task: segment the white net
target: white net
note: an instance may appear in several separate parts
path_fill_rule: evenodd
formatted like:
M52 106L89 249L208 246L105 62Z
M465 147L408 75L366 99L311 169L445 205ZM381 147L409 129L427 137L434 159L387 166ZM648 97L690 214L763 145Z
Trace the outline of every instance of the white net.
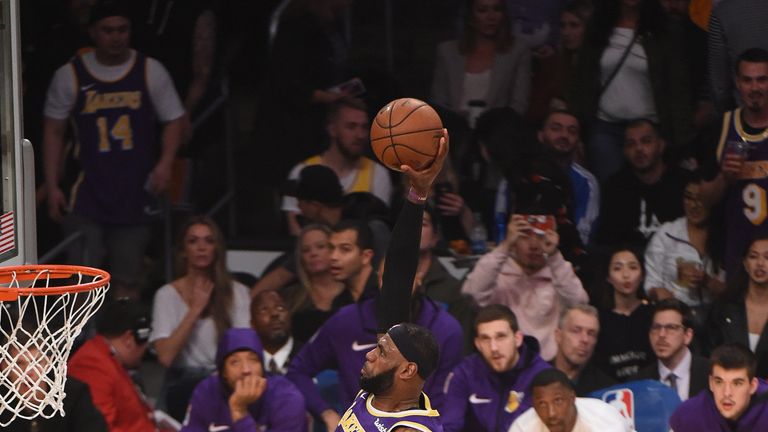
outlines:
M64 389L67 373L67 361L75 339L103 302L109 286L109 275L97 269L51 266L29 266L25 268L0 269L0 426L6 426L17 418L30 419L39 417L50 418L57 414L64 415L63 402L66 395Z

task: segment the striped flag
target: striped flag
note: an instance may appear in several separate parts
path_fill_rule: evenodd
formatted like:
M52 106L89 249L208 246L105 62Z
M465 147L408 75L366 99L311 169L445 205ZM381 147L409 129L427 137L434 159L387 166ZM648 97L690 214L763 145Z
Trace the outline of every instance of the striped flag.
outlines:
M9 212L0 216L0 255L15 248L15 221L14 212Z

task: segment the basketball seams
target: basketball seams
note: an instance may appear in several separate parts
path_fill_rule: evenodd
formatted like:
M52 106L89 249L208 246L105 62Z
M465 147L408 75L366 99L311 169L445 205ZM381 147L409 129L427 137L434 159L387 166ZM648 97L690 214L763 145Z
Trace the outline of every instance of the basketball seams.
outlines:
M372 142L378 141L382 139L397 137L403 136L411 134L421 133L433 131L442 131L442 128L431 128L429 129L417 130L399 133L395 134L391 134L387 136L384 136L376 138L369 140Z
M390 128L393 128L398 126L405 122L412 114L418 110L423 107L428 106L425 102L423 104L416 107L408 113L396 124L392 124L391 121L391 113L395 110L390 110Z
M394 146L394 142L392 134L392 118L394 110L394 102L389 111L389 121L388 130L390 141L388 148L392 148L395 158L398 163L398 167L403 164Z
M402 165L410 165L417 169L421 169L428 160L434 160L439 150L439 145L435 145L436 134L442 131L442 126L439 117L427 103L416 99L403 98L393 101L383 108L374 118L370 136L370 144L382 163L391 169L399 171ZM402 110L413 107L407 113L393 112L397 110ZM413 126L422 126L417 130L406 130ZM397 123L393 125L393 120L401 116ZM428 111L418 110L426 106ZM416 117L412 117L413 113L419 111ZM431 123L435 126L424 128Z

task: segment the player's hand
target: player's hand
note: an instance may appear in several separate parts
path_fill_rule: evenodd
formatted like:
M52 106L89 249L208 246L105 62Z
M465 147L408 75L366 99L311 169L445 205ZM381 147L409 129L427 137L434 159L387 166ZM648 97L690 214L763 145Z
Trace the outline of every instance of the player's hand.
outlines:
M321 417L326 426L327 432L334 432L339 423L341 418L337 412L331 409L327 409L321 413Z
M721 167L721 171L726 181L730 183L736 180L741 172L745 162L745 157L731 152L725 154Z
M443 136L439 139L439 145L437 154L433 162L427 167L418 171L407 165L401 165L401 170L408 178L412 188L419 196L426 196L429 192L435 179L442 169L446 155L448 154L449 144L449 137L447 129L443 128L442 132Z
M518 214L513 214L510 218L507 226L506 237L502 243L508 250L512 247L518 239L524 236L532 234L532 227L526 220L525 216Z
M168 188L170 181L172 170L172 163L159 162L152 171L149 176L148 182L147 184L149 192L155 195L159 195L165 192Z
M253 374L244 376L244 377L236 381L232 394L229 399L229 404L232 415L232 420L236 421L248 415L247 407L251 404L259 400L265 391L267 386L267 379L258 375Z
M461 215L465 205L464 199L459 195L455 193L449 192L444 192L440 197L440 201L436 205L437 209L445 216L457 216Z
M48 202L48 214L51 219L57 222L61 222L63 216L68 210L66 198L62 190L57 186L48 189L47 204Z
M193 280L192 291L190 302L190 309L194 312L198 314L202 313L207 306L209 302L214 286L212 281L206 278L198 277Z

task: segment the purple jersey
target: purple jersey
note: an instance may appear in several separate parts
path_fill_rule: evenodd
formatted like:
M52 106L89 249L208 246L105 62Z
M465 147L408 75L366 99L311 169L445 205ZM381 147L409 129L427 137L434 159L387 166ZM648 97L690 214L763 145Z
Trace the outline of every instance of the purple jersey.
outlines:
M423 432L442 432L443 428L440 423L438 411L432 408L428 397L423 392L421 398L421 407L397 412L387 412L376 409L372 403L374 396L361 390L355 398L352 404L343 415L335 432L391 432L401 427L408 427Z
M76 56L71 62L76 81L75 86L77 94L73 114L78 140L77 154L83 169L73 188L71 200L73 212L103 223L126 224L142 223L146 221L144 209L149 201L149 196L144 187L157 155L155 143L155 117L145 78L146 66L146 56L137 52L132 66L121 79L109 82L99 80L91 74L80 56Z
M725 113L719 144L717 150L717 160L722 161L729 149L729 143L748 143L748 153L747 160L738 177L737 182L728 188L725 198L727 240L725 262L727 272L734 272L740 264L740 259L752 238L759 233L768 232L768 226L765 222L768 215L768 201L765 194L768 189L768 128L757 134L750 134L746 132L742 123L741 108Z

